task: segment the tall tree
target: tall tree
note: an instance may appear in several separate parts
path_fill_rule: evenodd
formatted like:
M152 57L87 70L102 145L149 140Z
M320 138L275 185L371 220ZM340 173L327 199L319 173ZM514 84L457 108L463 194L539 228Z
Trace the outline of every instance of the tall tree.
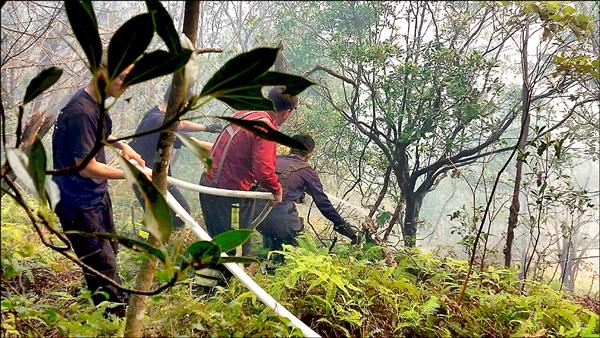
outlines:
M529 23L526 23L522 30L521 38L522 44L521 56L522 80L521 101L522 99L521 120L523 135L520 139L517 145L517 151L523 154L527 142L530 124L530 118L529 111L531 103L531 97L532 89L528 78L529 72L528 55L529 27ZM510 209L506 239L506 245L504 251L505 259L504 263L506 267L510 267L512 247L514 236L514 229L517 224L517 220L520 207L519 195L521 190L521 183L523 168L523 157L518 155L516 166L515 178L513 194Z
M520 15L522 19L522 32L520 60L522 81L521 98L522 103L521 116L521 123L523 131L523 136L517 145L518 155L516 161L516 169L512 200L506 234L506 244L504 250L504 263L506 267L511 267L514 231L518 224L520 205L521 183L523 172L523 167L528 153L526 148L529 141L530 117L533 94L540 91L540 87L549 84L539 78L545 74L551 75L559 78L558 98L562 93L571 93L570 99L571 103L564 106L566 114L559 122L549 127L548 133L562 126L576 111L580 111L591 103L597 95L589 92L587 83L599 77L598 72L593 73L592 60L588 59L594 47L588 35L595 29L591 23L591 17L579 12L576 8L565 2L547 3L531 3L523 5ZM530 25L537 24L541 40L535 49L542 50L531 63L528 48L530 37ZM581 63L579 68L573 68L568 64L576 59ZM573 91L576 87L580 91L576 96ZM560 45L560 48L553 48L552 45ZM545 110L552 112L552 107ZM538 134L536 140L542 136Z
M153 164L152 181L163 195L167 196L167 172L172 152L176 137L174 133L179 123L178 121L161 131L157 148L157 155ZM124 334L127 337L142 337L142 325L147 298L146 295L132 295L127 310L126 324ZM168 102L167 111L164 120L168 121L176 118L181 103L187 90L186 86L185 69L174 73L171 85L172 90ZM183 32L190 40L194 47L198 28L200 1L186 1L185 5L183 27ZM152 256L145 259L142 263L136 279L136 289L145 291L150 290L154 277L158 261L157 257ZM156 246L160 244L158 239L151 235L148 241L151 246Z

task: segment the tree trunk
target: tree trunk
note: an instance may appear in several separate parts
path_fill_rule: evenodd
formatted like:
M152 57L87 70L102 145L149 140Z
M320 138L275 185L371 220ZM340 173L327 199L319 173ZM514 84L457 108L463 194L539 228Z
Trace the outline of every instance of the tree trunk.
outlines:
M575 283L579 266L579 262L578 260L574 260L570 262L567 262L567 272L565 282L565 287L567 291L573 292L575 289Z
M166 196L167 190L167 172L170 157L176 137L173 132L177 129L178 123L175 123L161 132L157 148L157 155L153 165L152 178L153 182L162 193ZM142 337L142 322L146 306L147 296L137 295L132 295L128 306L126 320L126 325L124 333L124 337ZM171 85L172 89L168 102L167 110L164 119L169 120L173 119L177 113L177 109L185 94L185 84L184 69L174 74ZM183 31L195 46L199 14L199 1L186 1L184 15ZM155 256L144 260L141 265L136 281L136 289L141 290L150 290L152 285L158 260ZM151 235L147 243L153 246L160 245L159 241Z
M512 257L512 248L514 237L514 231L518 222L518 215L520 208L520 204L519 197L523 166L523 160L522 156L517 156L515 180L507 230L506 245L503 252L505 257L505 267L510 269ZM522 89L522 117L521 122L523 126L523 136L517 146L519 154L522 154L527 142L529 127L529 112L531 97L531 88L529 88L528 73L527 43L529 36L529 26L527 25L523 33L522 69L523 76Z
M398 203L388 224L388 226L384 234L382 241L387 244L389 237L389 236L393 228L397 223L401 215L402 208L404 203L402 201Z
M405 201L406 205L404 222L402 227L402 231L404 242L406 247L415 247L416 245L417 223L419 216L420 209L422 205L424 194L422 193L413 192L411 193L405 194Z

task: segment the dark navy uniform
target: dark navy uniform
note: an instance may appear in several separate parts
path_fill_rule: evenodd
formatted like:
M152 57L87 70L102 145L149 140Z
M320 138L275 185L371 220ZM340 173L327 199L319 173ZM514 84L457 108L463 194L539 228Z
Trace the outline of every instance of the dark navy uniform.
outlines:
M107 180L83 177L78 173L66 175L57 175L53 177L60 190L61 197L55 211L59 218L64 231L73 230L88 232L98 232L115 233L111 202L107 187ZM52 141L54 169L74 167L76 158L85 158L90 152L96 142L96 132L100 118L100 106L84 89L76 92L60 113L55 124ZM117 282L120 282L117 270L116 256L118 251L117 244L101 239L76 235L67 235L77 256L86 264ZM108 293L110 301L119 302L125 301L124 295L100 278L91 274L84 270L84 274L88 288L93 292L100 290ZM112 122L109 115L105 114L104 125L101 135L105 139L111 134ZM105 151L103 146L95 156L97 162L106 163ZM101 293L94 293L92 297L95 305L106 299Z
M257 228L263 235L264 244L272 250L281 250L283 244L296 245L295 237L303 230L304 226L302 219L298 215L295 204L302 201L306 193L310 195L320 212L337 227L347 224L335 209L326 195L319 177L314 169L297 154L279 155L276 160L276 171L283 187L284 194L281 203L275 206L266 218ZM260 212L266 203L258 199L255 210Z
M153 165L160 133L154 133L134 138L130 145L143 159L148 167ZM158 128L163 125L165 113L160 110L156 105L146 113L136 130L136 134L141 132ZM178 188L172 185L168 185L168 191L189 214L190 208L188 203L183 195ZM176 216L175 212L171 211L172 219L172 224L175 229L183 227L184 223L180 218ZM143 197L138 188L133 188L139 203L145 208ZM173 148L178 150L182 145L181 141L177 138ZM171 176L171 170L169 166L168 172L168 176Z

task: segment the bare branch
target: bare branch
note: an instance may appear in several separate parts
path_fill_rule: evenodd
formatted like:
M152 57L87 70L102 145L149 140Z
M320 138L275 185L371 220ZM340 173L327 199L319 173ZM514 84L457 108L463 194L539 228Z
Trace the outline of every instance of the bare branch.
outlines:
M311 70L303 75L304 77L308 76L316 71L320 70L324 71L329 74L354 86L356 86L356 82L351 79L343 75L339 74L333 70L324 66L320 65L317 65Z

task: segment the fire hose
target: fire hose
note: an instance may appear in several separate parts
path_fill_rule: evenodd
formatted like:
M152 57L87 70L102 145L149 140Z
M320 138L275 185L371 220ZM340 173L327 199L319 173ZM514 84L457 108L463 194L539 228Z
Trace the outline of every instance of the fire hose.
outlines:
M321 337L317 333L290 312L265 291L236 263L224 263L223 265L246 287L264 304L273 310L276 314L284 317L290 320L291 324L300 330L305 337ZM274 200L273 194L264 192L240 191L230 190L201 186L170 177L167 178L168 183L178 186L182 188L213 195L220 196ZM206 241L213 240L210 236L188 213L168 191L166 201L169 206L200 239ZM257 217L250 223L253 229L262 222L267 216L271 210L272 206L268 202L265 207ZM151 172L149 168L136 167L145 172ZM221 253L221 257L227 257L227 253Z

